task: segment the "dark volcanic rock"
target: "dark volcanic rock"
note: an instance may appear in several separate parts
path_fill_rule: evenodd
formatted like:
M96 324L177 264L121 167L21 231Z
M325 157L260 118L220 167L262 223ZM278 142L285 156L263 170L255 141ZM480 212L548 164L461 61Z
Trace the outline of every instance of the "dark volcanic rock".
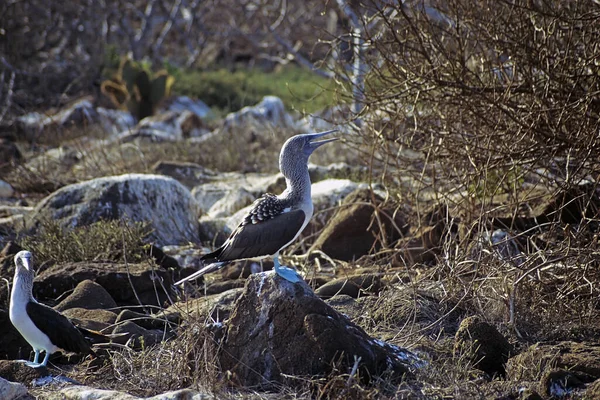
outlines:
M369 293L376 293L380 291L382 287L381 276L377 274L369 273L347 277L335 279L319 287L315 292L320 298L330 298L336 295L347 295L356 298L360 295L365 295Z
M81 282L85 280L92 280L102 286L119 305L139 305L133 289L144 304L162 305L167 297L163 288L170 290L171 286L171 279L167 272L161 269L157 269L147 264L128 264L98 263L80 262L78 263L68 263L52 266L42 272L35 278L34 289L34 295L39 299L57 298L61 294L74 288Z
M143 314L131 310L125 309L120 312L116 319L117 323L124 321L131 321L143 328L148 330L155 329L163 330L168 328L171 324L177 324L181 318L179 313L161 313L160 316Z
M100 285L90 280L84 280L77 285L74 291L57 305L54 308L58 311L63 311L71 308L98 309L105 309L117 307L117 304L107 291Z
M206 295L210 295L222 293L232 289L239 288L243 288L245 285L245 279L238 279L234 280L230 280L218 282L215 282L207 286L205 292Z
M449 213L448 207L444 204L438 204L433 207L425 215L418 226L413 229L408 237L403 238L398 241L395 246L399 250L392 261L392 266L396 268L406 268L418 263L428 263L436 260L441 251L446 240L454 235L458 234L459 227Z
M66 227L86 226L102 220L128 219L141 222L150 221L152 232L150 237L158 246L182 244L199 241L199 206L186 187L173 179L158 175L129 174L118 176L99 178L63 187L40 202L28 218L27 227L35 230L44 220L54 220Z
M157 317L165 317L169 315L181 315L183 319L187 319L203 321L216 321L221 322L228 319L233 309L235 303L240 296L243 290L242 288L235 288L230 290L217 294L200 297L186 301L178 302L170 306L163 311L158 313Z
M14 277L14 257L19 251L23 250L19 245L13 242L8 242L4 247L0 253L0 277L10 280Z
M539 383L540 393L547 397L560 398L575 390L584 388L586 383L594 381L594 378L586 374L579 371L570 371L559 369L545 371Z
M143 349L154 345L163 339L163 332L159 330L148 330L130 321L125 321L114 328L112 332L114 334L127 334L113 339L114 342L124 344L128 343L133 349Z
M178 270L181 268L177 260L173 257L167 254L160 248L154 245L146 246L146 252L149 256L153 257L156 263L163 268L167 269L171 268L172 269Z
M351 370L356 357L360 357L361 377L373 376L390 369L400 374L409 372L409 365L414 356L409 352L372 339L359 327L317 297L304 281L293 284L272 273L253 274L249 279L227 324L226 338L222 342L220 354L221 367L231 373L233 383L248 387L258 386L267 387L280 383L292 385L297 384L298 380L288 379L282 374L312 377L325 375L331 372L333 363L342 370Z
M597 219L600 212L600 193L598 189L597 183L586 183L580 185L558 190L554 193L544 195L540 194L538 197L542 198L542 202L534 208L532 212L533 216L529 217L512 216L508 217L497 217L492 219L491 224L495 228L525 231L533 227L545 224L551 222L561 222L567 224L579 224L583 219L588 220L592 220Z
M8 140L4 138L0 138L0 172L4 172L8 171L15 162L20 162L23 158L22 154L18 148L13 142Z
M343 203L314 243L311 250L321 250L329 256L336 259L349 261L367 254L373 249L377 249L379 245L376 238L382 234L377 223L373 223L375 207L372 203L372 196L376 196L376 202L380 204L383 200L366 189L360 189L347 196ZM386 243L391 243L399 239L409 230L401 213L387 208L380 215L380 219L384 226L383 231L386 235ZM393 215L393 221L388 217Z
M510 359L507 364L507 374L509 379L516 380L526 380L530 381L539 380L547 370L558 369L568 370L572 372L581 372L596 379L600 379L600 344L596 343L580 343L567 341L554 344L536 344L531 346L523 352Z
M69 318L76 326L85 328L85 329L97 331L101 331L106 328L115 323L118 314L108 310L79 308L70 308L62 312L62 314Z
M321 298L328 299L334 296L339 295L345 295L349 296L353 298L357 298L360 292L360 288L357 284L350 280L342 278L338 278L331 281L321 286L315 290L315 294Z
M27 367L23 362L4 360L0 360L0 377L13 382L18 382L23 384L29 386L33 380L49 375L48 369L44 367L36 368Z
M234 280L248 277L253 273L271 270L273 269L273 261L270 259L263 259L259 261L249 260L245 260L233 263L222 269L221 272L223 279L228 280Z
M471 360L475 363L475 367L491 375L505 375L505 365L510 356L513 352L513 348L504 336L492 325L479 319L479 317L474 316L465 318L462 322L455 336L455 352L465 352L471 356Z

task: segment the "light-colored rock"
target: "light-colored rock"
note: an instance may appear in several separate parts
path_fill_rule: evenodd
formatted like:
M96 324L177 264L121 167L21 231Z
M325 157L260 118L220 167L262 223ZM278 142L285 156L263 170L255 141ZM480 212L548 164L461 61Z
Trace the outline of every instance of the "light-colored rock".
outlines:
M362 183L357 183L347 179L327 179L313 184L311 189L312 191L312 195L313 203L315 207L315 211L333 207L339 204L340 201L358 188L366 188L368 184Z
M129 142L137 138L147 138L155 142L172 141L178 141L183 139L184 137L181 125L184 120L188 117L187 113L170 112L167 112L147 117L143 119L134 127L119 133L113 139L122 142Z
M189 389L182 389L163 393L152 397L142 398L130 395L126 393L113 390L108 390L98 389L87 386L81 386L77 385L61 389L58 393L57 399L66 400L139 400L143 399L148 400L207 400L216 398L214 395L202 393Z
M355 118L352 111L348 105L337 105L339 106L330 107L320 111L312 113L307 116L300 119L296 124L298 129L305 133L318 132L334 129L338 129L344 131L348 129L348 123L346 122ZM343 121L343 123L339 125L331 122L334 121Z
M135 400L140 398L126 393L112 390L106 390L83 386L75 385L77 386L72 386L61 389L59 393L64 400Z
M245 107L238 112L227 114L224 124L225 128L234 128L243 125L256 125L263 126L268 125L283 128L292 128L295 124L293 118L286 112L282 100L275 96L265 96L257 105Z
M215 246L221 246L236 226L234 221L241 221L242 216L235 217L239 212L230 217L217 218L213 218L206 215L202 216L199 221L200 225L200 237L202 242L214 243ZM232 218L231 225L228 223ZM185 266L189 264L181 264Z
M171 244L181 244L198 241L198 217L200 213L197 203L186 188L174 179L157 175L127 174L125 175L99 178L64 187L48 196L39 203L28 220L28 227L35 228L44 220L51 219L66 227L86 226L101 220L128 219L134 221L148 221L153 231L151 237L159 247Z
M5 198L12 197L14 193L14 190L10 184L2 180L0 180L0 198Z
M176 96L178 97L173 97L165 101L166 107L164 108L168 111L171 111L179 113L182 113L186 111L190 112L202 119L209 118L213 118L213 113L210 107L206 105L202 100L196 99L194 100L186 96Z
M98 121L98 114L94 108L90 97L86 97L78 100L68 105L64 108L54 113L44 113L32 112L19 117L16 120L18 128L25 136L21 138L25 140L33 141L47 129L74 125L81 126L85 126Z
M217 218L230 216L238 210L252 204L256 197L256 196L245 189L241 188L237 190L231 190L211 207L208 212L208 216Z
M16 400L26 395L28 392L27 388L21 383L11 382L1 377L0 378L0 399L5 400Z
M68 171L81 160L82 154L75 149L66 146L62 146L58 148L51 149L40 155L32 159L25 164L25 169L48 177L48 176L60 181L61 180L61 175Z
M96 110L98 114L99 120L104 130L110 135L115 135L128 130L134 127L136 123L135 119L131 113L127 111L121 110L106 109L99 106Z
M200 393L196 391L189 389L181 389L174 391L168 392L155 396L145 399L148 400L210 400L219 398L211 394Z
M196 200L204 215L212 206L224 197L231 191L234 190L231 183L222 181L217 181L198 185L191 191L192 195Z
M206 213L218 202L229 194L242 191L246 192L253 196L253 200L257 198L266 192L279 193L285 189L285 182L282 174L266 174L254 173L244 174L235 172L233 173L227 173L214 177L213 181L194 187L192 194L197 201L202 211ZM231 210L230 215L244 206L220 205L221 209L225 208Z
M0 205L0 216L4 217L8 216L19 215L26 215L33 211L33 207L26 206L6 205ZM1 182L0 185L1 187Z
M197 186L192 189L192 194L199 204L203 212L214 218L228 217L265 193L271 193L278 194L285 190L285 180L282 174L255 174L227 173L213 177L212 181ZM358 175L363 172L362 168L356 168L343 163L338 163L327 166L320 166L313 164L309 164L309 174L311 178L313 199L316 205L323 201L323 208L334 206L341 199L357 188L366 185L340 178L351 175ZM216 203L221 203L213 209Z

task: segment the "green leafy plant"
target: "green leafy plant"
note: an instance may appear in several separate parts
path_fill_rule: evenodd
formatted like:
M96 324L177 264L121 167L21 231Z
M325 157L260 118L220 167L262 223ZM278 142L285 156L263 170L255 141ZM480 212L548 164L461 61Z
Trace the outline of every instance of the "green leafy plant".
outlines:
M215 110L218 115L223 114L256 104L266 95L273 95L281 98L286 108L302 112L311 113L339 103L336 92L337 82L318 76L312 72L296 66L288 66L277 71L265 72L258 69L241 69L234 71L226 69L219 69L206 71L194 70L178 70L178 78L173 87L173 91L179 94L199 98Z

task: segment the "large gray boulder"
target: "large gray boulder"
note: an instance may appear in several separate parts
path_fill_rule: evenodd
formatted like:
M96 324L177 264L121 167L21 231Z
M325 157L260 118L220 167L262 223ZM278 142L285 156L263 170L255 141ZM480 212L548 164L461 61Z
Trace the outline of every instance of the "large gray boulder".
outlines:
M133 174L99 178L63 187L42 200L29 217L27 228L36 229L45 220L58 221L62 226L69 227L86 226L101 220L127 219L133 221L148 221L152 230L151 239L159 246L197 242L199 229L198 220L200 212L197 203L191 195L188 189L174 179L156 175Z
M251 275L227 323L225 336L220 346L220 363L222 370L230 372L235 385L268 388L280 384L298 385L299 380L289 379L289 375L306 377L325 376L331 372L334 364L341 370L350 371L357 361L360 376L366 379L388 371L401 375L408 372L418 361L413 353L371 338L367 333L315 295L304 281L294 284L270 272Z

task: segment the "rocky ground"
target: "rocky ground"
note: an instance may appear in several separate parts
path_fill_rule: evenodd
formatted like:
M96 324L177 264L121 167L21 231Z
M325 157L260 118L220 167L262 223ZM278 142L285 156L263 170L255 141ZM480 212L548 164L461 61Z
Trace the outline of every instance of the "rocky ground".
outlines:
M0 144L3 159L0 186L0 276L10 284L14 270L12 258L23 247L33 252L38 269L33 294L85 328L120 335L109 344L98 345L96 358L56 353L49 368L33 370L14 360L30 358L31 349L9 322L7 290L0 297L0 399L35 398L79 399L330 398L492 398L497 399L600 398L600 338L597 259L599 194L595 182L567 190L524 189L521 204L528 208L517 218L507 217L511 205L499 198L496 213L483 225L470 214L476 205L428 200L420 210L397 203L388 187L372 183L355 135L340 125L342 140L314 154L310 168L316 214L300 239L287 250L282 260L302 273L306 281L294 285L273 275L270 260L241 262L179 289L171 284L199 267L199 256L223 242L257 195L284 190L285 181L276 171L279 147L292 134L334 127L325 120L302 119L286 112L281 101L271 96L220 121L211 120L208 107L187 98L175 98L157 115L136 123L128 113L100 108L88 97L50 115L30 114L20 118Z

